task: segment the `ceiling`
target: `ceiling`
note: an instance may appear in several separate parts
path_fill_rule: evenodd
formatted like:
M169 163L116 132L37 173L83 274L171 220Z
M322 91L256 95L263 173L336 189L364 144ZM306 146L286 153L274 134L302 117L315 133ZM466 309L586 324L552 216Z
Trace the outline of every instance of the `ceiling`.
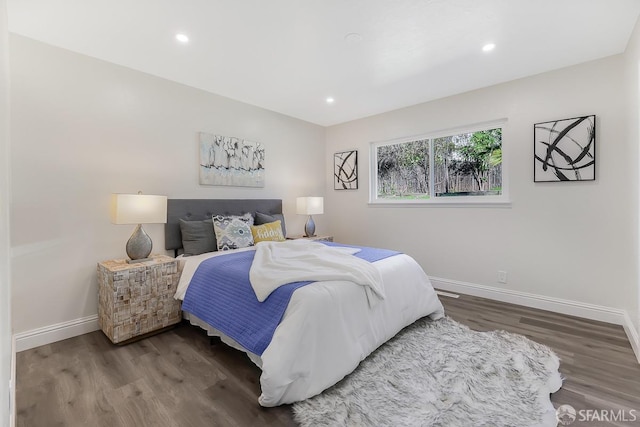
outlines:
M640 0L224 0L8 0L9 30L20 35L325 126L331 125L623 52L640 13ZM187 34L191 41L185 44L174 39L177 33ZM481 47L490 42L497 46L486 54ZM334 97L335 103L327 104L326 97Z

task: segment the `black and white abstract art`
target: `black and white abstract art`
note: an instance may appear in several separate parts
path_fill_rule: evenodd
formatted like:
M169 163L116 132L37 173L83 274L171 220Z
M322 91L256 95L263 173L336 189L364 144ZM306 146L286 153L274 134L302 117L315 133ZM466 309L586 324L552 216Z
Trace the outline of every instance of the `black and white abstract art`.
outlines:
M356 149L351 151L340 152L334 154L334 190L353 190L358 189L358 172L357 153Z
M595 180L596 148L596 115L586 116L534 124L534 182L582 181Z
M260 187L264 187L265 177L264 161L265 155L264 147L260 143L244 140L239 138L216 135L200 132L199 136L200 148L200 166L199 181L201 185Z

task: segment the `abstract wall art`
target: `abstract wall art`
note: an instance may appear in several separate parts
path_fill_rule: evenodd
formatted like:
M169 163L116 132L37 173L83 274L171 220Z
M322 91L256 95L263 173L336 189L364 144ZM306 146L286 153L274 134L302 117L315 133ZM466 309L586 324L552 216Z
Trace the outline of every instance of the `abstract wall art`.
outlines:
M588 181L595 180L596 148L596 115L586 116L534 124L534 182Z
M357 153L356 149L351 151L340 152L334 154L334 190L354 190L358 189L358 172Z
M216 135L200 132L199 136L200 150L200 166L199 181L201 185L232 186L257 187L264 187L265 175L264 163L265 153L264 147L260 143L244 140L239 138Z

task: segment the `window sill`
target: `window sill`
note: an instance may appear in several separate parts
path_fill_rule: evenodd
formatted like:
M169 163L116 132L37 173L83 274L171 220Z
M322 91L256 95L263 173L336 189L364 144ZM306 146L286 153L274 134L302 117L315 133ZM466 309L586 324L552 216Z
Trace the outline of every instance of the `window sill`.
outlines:
M511 208L512 204L510 200L501 199L485 200L471 200L467 199L463 200L443 200L437 199L435 200L400 200L396 201L388 200L377 200L368 202L368 206L373 207L405 207L428 208L436 207L475 208Z

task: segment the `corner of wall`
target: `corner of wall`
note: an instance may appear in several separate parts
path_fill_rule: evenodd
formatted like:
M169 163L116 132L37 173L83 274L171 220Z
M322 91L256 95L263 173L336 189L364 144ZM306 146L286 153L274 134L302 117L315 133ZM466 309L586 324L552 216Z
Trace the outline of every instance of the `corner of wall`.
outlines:
M634 322L628 312L625 312L625 315L623 327L638 361L640 364L640 337L637 326L640 320L640 319L636 319L636 322Z
M10 269L9 206L11 199L9 167L10 138L9 129L9 48L8 33L7 0L0 0L0 426L12 426L15 421L14 417L15 409L14 374L15 364L14 349L11 334L12 327L11 318L11 274Z
M629 314L625 320L625 330L640 362L640 340L638 334L640 327L640 212L640 200L638 196L640 185L640 174L637 167L640 163L640 120L640 17L631 34L624 53L625 65L625 80L628 95L626 109L628 116L628 132L631 146L635 148L636 152L631 161L636 168L632 169L634 174L633 178L636 183L636 190L632 197L635 197L635 234L636 238L635 253L636 260L635 297L629 302L635 306L629 310Z
M10 385L10 390L9 413L9 426L14 427L16 424L16 358L16 342L15 337L12 337L11 342L11 362Z

